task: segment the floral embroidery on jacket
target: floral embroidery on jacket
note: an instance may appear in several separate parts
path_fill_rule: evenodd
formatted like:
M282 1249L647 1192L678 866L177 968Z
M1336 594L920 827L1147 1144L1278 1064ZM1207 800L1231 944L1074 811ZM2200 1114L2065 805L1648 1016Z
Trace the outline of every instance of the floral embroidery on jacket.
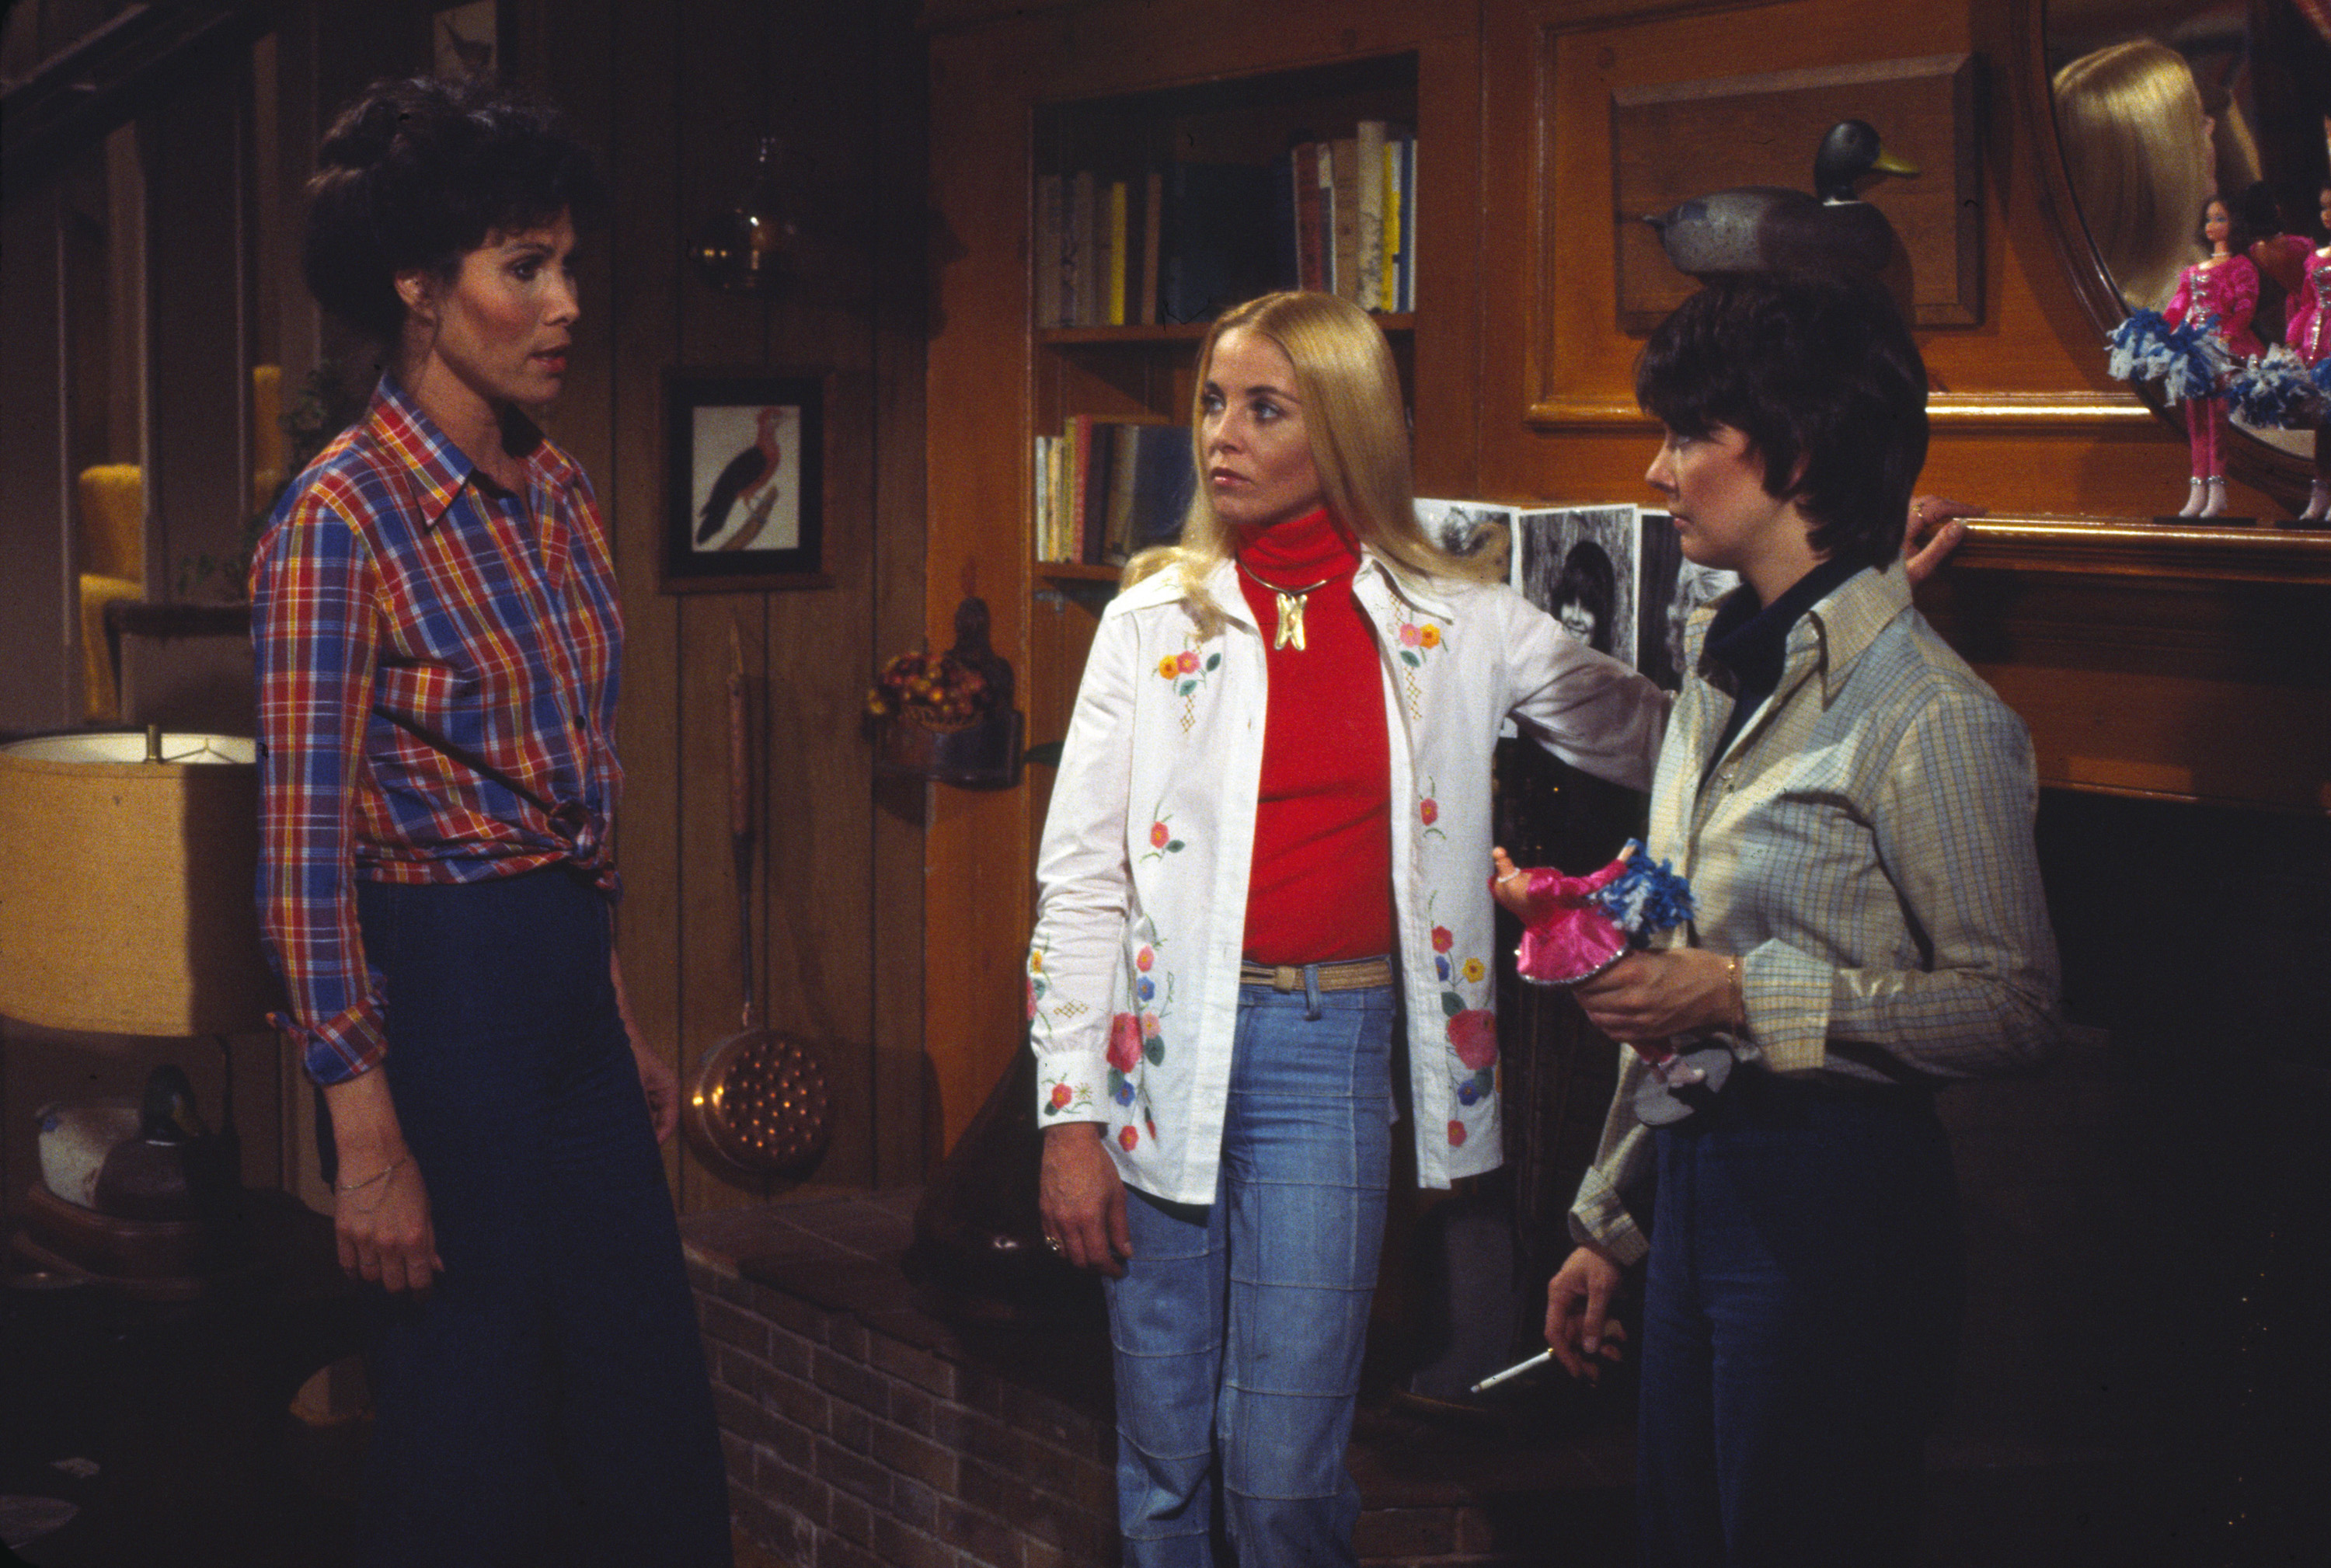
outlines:
M1168 824L1172 813L1164 812L1162 798L1153 812L1153 820L1147 834L1150 850L1138 858L1141 863L1182 851L1186 846L1186 841L1175 837Z
M1186 735L1195 725L1195 695L1223 662L1221 650L1203 654L1193 637L1193 644L1177 652L1163 655L1156 668L1157 675L1167 681L1175 695L1184 699L1179 726Z
M1411 619L1412 610L1404 602L1394 601L1392 622L1386 630L1393 648L1403 670L1403 689L1412 718L1422 718L1422 690L1419 676L1430 658L1447 650L1447 635L1438 623L1429 620L1420 622Z
M1479 986L1488 978L1488 967L1478 955L1456 956L1454 935L1447 927L1435 924L1431 932L1436 977L1441 985L1441 1001L1447 1040L1467 1075L1455 1079L1454 1091L1458 1104L1468 1108L1492 1098L1496 1092L1498 1053L1496 1017L1491 1008L1471 1006L1460 985ZM1461 1123L1451 1122L1452 1147L1463 1144Z

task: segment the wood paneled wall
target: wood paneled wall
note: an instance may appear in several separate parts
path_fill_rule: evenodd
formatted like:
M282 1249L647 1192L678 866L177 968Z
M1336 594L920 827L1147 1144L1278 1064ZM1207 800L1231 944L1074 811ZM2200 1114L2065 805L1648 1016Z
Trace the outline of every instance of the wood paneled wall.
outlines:
M585 320L556 430L592 474L614 531L629 631L620 747L628 772L620 846L627 892L618 922L627 984L639 1021L683 1076L739 1022L738 898L728 841L728 677L732 630L743 651L758 780L752 920L761 1022L815 1045L833 1088L833 1138L809 1180L861 1186L919 1179L925 1157L920 974L923 791L877 786L858 713L876 664L922 634L922 236L924 145L919 40L902 5L614 3L611 0L506 1L505 41L518 75L564 106L604 156L613 200L606 233L586 240ZM661 375L678 366L830 372L825 588L756 594L660 594L655 565L663 519ZM796 287L769 300L710 288L683 262L682 242L708 216L745 192L762 136L784 140L804 238ZM783 1183L733 1181L676 1144L669 1157L683 1209L753 1202Z

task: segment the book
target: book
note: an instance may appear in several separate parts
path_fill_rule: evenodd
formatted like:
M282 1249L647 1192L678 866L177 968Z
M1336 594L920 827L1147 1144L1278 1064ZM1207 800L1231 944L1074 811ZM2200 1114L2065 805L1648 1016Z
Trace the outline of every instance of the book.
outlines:
M1126 427L1136 453L1132 467L1128 548L1131 553L1177 539L1195 491L1196 471L1189 428L1179 424L1143 424Z
M1079 451L1080 534L1076 558L1088 565L1104 563L1109 484L1118 424L1079 415L1082 433Z
M1139 280L1138 324L1150 327L1157 324L1160 288L1160 245L1163 209L1164 177L1160 171L1153 169L1146 176L1144 213L1142 226L1142 262Z
M1385 308L1382 286L1384 249L1385 188L1384 173L1385 121L1365 119L1357 122L1353 141L1355 156L1355 204L1356 232L1355 236L1356 287L1351 297L1361 309L1375 312Z
M1336 138L1330 145L1332 175L1331 195L1332 291L1347 299L1358 299L1359 261L1358 164L1356 138Z
M1399 251L1402 242L1403 217L1401 204L1401 141L1396 138L1387 141L1384 149L1384 184L1381 266L1379 280L1380 309L1389 311L1401 311Z
M1417 177L1417 139L1412 135L1400 139L1400 242L1398 258L1399 289L1395 309L1413 313L1416 308L1416 256L1418 232L1416 195Z
M1272 288L1276 274L1269 228L1270 165L1177 162L1167 171L1162 252L1163 291L1160 314L1166 322L1196 322Z
M1318 142L1305 142L1292 149L1290 180L1295 208L1297 288L1321 292L1328 288L1327 234L1327 192L1323 180L1323 147Z
M1056 438L1040 432L1033 439L1033 457L1032 465L1031 531L1035 558L1040 562L1052 560L1050 477L1049 473L1051 448Z
M1037 178L1034 208L1034 241L1035 324L1040 329L1061 326L1061 256L1063 242L1063 186L1060 175L1043 175Z
M1107 185L1103 246L1105 281L1102 296L1104 306L1100 325L1121 326L1127 323L1127 233L1128 230L1127 187L1124 181L1113 181Z
M1089 171L1080 171L1072 177L1070 189L1067 252L1063 289L1063 326L1084 327L1099 324L1099 296L1097 267L1096 194L1094 176Z

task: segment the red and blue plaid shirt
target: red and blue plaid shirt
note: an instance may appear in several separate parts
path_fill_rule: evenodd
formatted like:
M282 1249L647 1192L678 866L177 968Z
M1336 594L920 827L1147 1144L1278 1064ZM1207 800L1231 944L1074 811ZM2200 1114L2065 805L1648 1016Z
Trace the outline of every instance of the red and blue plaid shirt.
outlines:
M343 1081L379 1064L385 1046L379 976L366 963L356 910L355 882L473 882L567 861L616 892L608 835L623 775L613 748L622 629L615 579L595 499L578 464L545 438L527 456L524 494L507 493L480 472L391 379L383 378L365 419L331 444L284 498L258 545L252 576L262 792L261 923L290 1003L280 1025L300 1035L308 1072L319 1083Z

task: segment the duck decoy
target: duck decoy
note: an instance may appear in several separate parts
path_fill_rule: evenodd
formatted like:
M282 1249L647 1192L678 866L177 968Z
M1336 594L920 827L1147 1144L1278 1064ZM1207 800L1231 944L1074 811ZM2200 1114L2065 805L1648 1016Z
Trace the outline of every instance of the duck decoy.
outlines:
M1740 186L1696 198L1641 219L1659 232L1664 251L1678 270L1695 277L1745 271L1784 271L1832 274L1849 268L1885 277L1896 271L1901 254L1892 226L1881 211L1862 200L1860 193L1879 177L1916 176L1917 167L1886 152L1877 131L1864 121L1849 119L1837 124L1824 136L1814 160L1814 193L1774 186Z

